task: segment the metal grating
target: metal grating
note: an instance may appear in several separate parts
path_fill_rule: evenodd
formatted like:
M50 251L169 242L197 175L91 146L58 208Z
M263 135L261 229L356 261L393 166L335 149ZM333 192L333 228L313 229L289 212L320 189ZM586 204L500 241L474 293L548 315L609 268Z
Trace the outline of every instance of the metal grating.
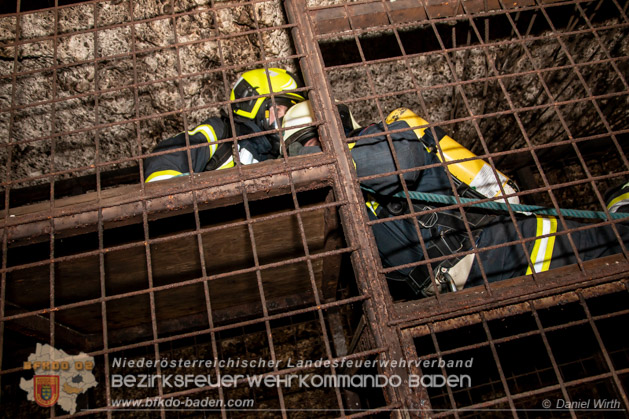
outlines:
M432 417L454 417L452 410L463 411L467 417L484 417L489 414L501 415L520 410L523 416L533 416L546 408L546 414L552 417L572 416L585 414L589 417L624 417L626 413L621 401L627 400L624 389L627 360L626 339L616 333L626 314L626 284L614 283L607 286L537 300L458 318L452 321L434 322L405 331L414 342L417 355L425 363L421 373L430 378L437 374L474 377L470 386L428 387L428 395ZM606 412L597 412L591 402L589 411L579 402L593 399L597 400L618 401L610 404ZM464 360L470 364L467 368L456 363ZM565 401L579 401L571 404Z
M349 79L361 80L346 102L359 115L366 108L367 120L382 120L401 103L436 121L434 125L444 129L491 164L492 169L509 168L508 174L524 186L518 195L522 200L559 209L565 207L565 202L577 202L585 208L604 209L602 196L612 183L620 182L627 173L625 118L612 115L611 108L624 107L627 91L625 60L617 55L624 35L608 40L601 37L627 25L620 7L611 2L541 5L523 4L514 13L505 8L500 14L487 5L488 12L466 13L465 3L461 4L461 16L442 18L456 13L455 9L448 13L406 2L404 15L393 14L385 7L374 7L367 20L357 7L320 9L316 12L321 19L319 43L326 46L322 55L333 92ZM596 93L603 78L598 70L604 62L613 92ZM409 16L423 13L428 16L421 24L407 22ZM336 43L348 51L341 59L333 53ZM332 9L346 18L330 19ZM596 156L598 149L608 159L603 163ZM407 266L393 266L382 271L387 273ZM527 243L519 234L519 240L508 245ZM377 176L398 175L403 172L391 172ZM490 288L482 267L485 288ZM391 220L378 220L369 224L387 223ZM609 105L609 117L602 109ZM415 224L419 236L420 225Z
M18 0L0 19L0 161L2 165L2 257L0 299L0 403L7 416L68 416L67 408L46 409L27 400L19 382L30 374L23 365L38 343L94 357L97 387L78 395L75 416L113 417L131 415L117 400L209 399L222 401L220 408L187 411L162 405L143 410L148 416L309 416L318 417L405 416L535 416L545 400L618 399L612 410L587 413L626 417L627 341L617 333L627 312L627 249L620 240L621 221L609 217L603 193L629 176L627 115L629 54L627 4L616 0L572 1L363 1L359 2L275 1L246 2L118 0L72 3L56 0L37 9ZM362 126L384 119L394 109L405 105L445 131L520 185L519 199L529 204L606 212L607 219L568 229L565 217L559 216L577 261L576 265L493 283L481 265L483 283L479 287L417 301L388 287L385 275L396 270L436 262L429 259L402 266L383 266L369 228L392 220L368 221L355 171L348 144L369 139L346 138L335 105L346 103ZM285 67L303 76L304 87L297 89L311 99L324 152L314 156L294 157L218 171L146 185L142 163L159 139L189 131L208 116L230 108L229 91L240 73L255 67ZM213 378L238 375L268 378L311 374L401 377L400 387L303 389L292 386L251 387L246 384L176 388L160 385L130 390L113 384L117 374L203 374ZM475 357L471 385L463 389L408 385L411 380L433 374L455 375L466 371L447 368L392 366L365 369L333 366L339 361L465 359ZM611 225L622 254L585 262L570 233ZM262 367L226 366L136 368L117 365L115 360L160 359L262 359L276 362ZM478 254L510 246L526 247L532 241L519 234L517 241L469 251ZM290 366L290 359L327 359L332 367ZM570 406L549 415L577 417L583 413ZM469 210L470 204L458 203L430 211ZM253 406L228 408L228 400L253 400ZM410 220L421 237L415 213L396 218ZM401 170L372 177L403 176ZM234 145L248 136L223 139ZM519 214L508 207L508 216L514 221ZM569 351L585 341L582 351Z

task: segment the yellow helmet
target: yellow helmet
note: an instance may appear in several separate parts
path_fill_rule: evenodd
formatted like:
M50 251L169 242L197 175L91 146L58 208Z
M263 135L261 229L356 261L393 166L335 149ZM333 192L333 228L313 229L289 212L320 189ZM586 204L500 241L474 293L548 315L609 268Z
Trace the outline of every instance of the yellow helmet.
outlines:
M246 71L235 83L230 95L230 100L240 99L253 96L273 94L276 105L283 105L289 108L294 105L305 100L301 93L285 92L301 87L294 75L284 69L270 68L266 72L264 68ZM232 106L233 112L237 115L254 121L261 129L266 130L277 129L277 124L269 124L269 109L272 105L272 98L268 96L235 103Z

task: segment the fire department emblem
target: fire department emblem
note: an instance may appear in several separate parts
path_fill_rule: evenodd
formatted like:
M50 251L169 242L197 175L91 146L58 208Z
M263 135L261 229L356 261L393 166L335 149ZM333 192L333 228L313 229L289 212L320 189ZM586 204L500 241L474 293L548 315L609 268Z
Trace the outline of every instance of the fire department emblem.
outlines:
M50 407L56 405L70 414L75 414L77 409L77 397L98 384L93 373L95 359L82 352L75 356L68 355L65 351L54 348L50 345L37 343L35 352L29 355L28 360L24 362L24 371L34 378L30 379L21 378L19 387L27 393L27 400L37 402L38 406Z
M36 403L40 406L45 407L49 407L55 405L60 395L60 380L58 375L36 375L34 378L34 395Z

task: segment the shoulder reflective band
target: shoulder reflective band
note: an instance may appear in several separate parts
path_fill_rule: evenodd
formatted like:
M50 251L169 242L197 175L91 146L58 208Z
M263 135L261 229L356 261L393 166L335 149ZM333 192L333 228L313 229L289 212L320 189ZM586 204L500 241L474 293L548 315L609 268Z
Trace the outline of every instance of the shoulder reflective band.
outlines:
M210 145L210 159L214 154L217 147L216 143L217 139L214 129L211 125L204 124L197 127L193 130L187 133L192 136L200 132L202 133Z
M536 273L540 273L549 269L551 261L555 240L555 236L550 236L537 239L535 242L531 255L531 261L534 267ZM557 233L557 221L555 217L543 217L537 216L537 223L536 238L545 235ZM531 267L529 266L526 273L528 275L532 273Z
M165 170L161 171L158 171L153 173L146 179L145 183L151 182L152 181L156 181L163 180L182 175L182 173L174 170Z
M232 155L229 159L218 168L215 170L219 170L234 167L235 165L235 163Z

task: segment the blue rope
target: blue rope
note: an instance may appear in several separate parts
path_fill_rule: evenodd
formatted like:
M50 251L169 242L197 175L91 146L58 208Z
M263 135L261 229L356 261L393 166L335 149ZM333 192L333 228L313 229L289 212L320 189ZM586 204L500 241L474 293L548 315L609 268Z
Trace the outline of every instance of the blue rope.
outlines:
M410 199L434 203L453 205L458 203L456 197L447 195L413 191L409 191ZM471 203L471 207L481 208L496 211L509 211L506 203L497 201L477 202L477 199L473 199L460 197L460 202L464 204ZM516 212L527 212L542 215L557 216L558 212L553 208L548 208L534 205L510 204L510 207ZM571 209L560 209L560 213L564 216L568 217L585 218L598 218L607 220L607 214L601 211L594 211ZM609 213L611 219L620 219L629 217L629 213ZM396 197L405 198L406 196L404 192L399 192L392 196ZM375 194L374 190L361 186L363 190Z

